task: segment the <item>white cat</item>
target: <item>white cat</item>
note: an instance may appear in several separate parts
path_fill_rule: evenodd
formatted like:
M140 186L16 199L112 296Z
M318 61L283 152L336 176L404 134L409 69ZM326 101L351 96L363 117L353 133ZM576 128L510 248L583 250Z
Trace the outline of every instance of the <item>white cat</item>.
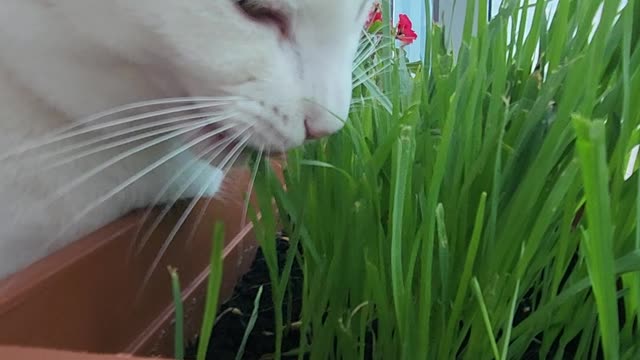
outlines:
M136 208L171 200L176 196L188 198L217 193L223 170L229 167L244 146L277 153L302 144L307 139L325 136L341 129L351 101L352 67L362 28L371 4L368 0L2 0L0 10L0 279ZM123 107L138 102L140 106Z

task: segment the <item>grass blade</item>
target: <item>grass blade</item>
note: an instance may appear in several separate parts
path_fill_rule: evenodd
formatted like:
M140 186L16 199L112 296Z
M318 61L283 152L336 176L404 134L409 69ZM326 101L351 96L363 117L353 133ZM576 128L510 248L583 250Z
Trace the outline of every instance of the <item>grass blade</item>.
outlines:
M260 286L257 293L256 297L254 301L254 307L248 323L244 333L242 341L239 349L236 355L235 360L242 360L245 350L248 339L254 327L257 320L260 303L261 298L263 290L263 286Z
M216 223L213 236L213 243L210 260L210 272L207 287L207 298L204 313L203 321L201 326L199 342L197 352L197 360L206 360L206 355L208 351L212 331L215 323L221 284L222 280L223 265L224 225L221 223Z
M184 360L185 347L184 344L184 314L182 298L182 293L177 269L169 266L168 270L170 274L172 287L172 292L175 309L175 322L174 345L174 355L176 360Z

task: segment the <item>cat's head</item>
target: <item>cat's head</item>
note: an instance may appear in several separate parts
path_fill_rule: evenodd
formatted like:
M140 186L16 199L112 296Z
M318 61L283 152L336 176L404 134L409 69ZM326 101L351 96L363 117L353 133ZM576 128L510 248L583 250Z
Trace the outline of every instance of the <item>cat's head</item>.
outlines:
M237 124L236 130L243 124L252 124L250 146L276 152L300 145L307 139L320 137L333 133L342 128L351 102L352 80L352 68L363 26L372 0L135 0L114 0L108 1L94 0L75 7L93 8L96 16L89 31L93 37L138 62L159 70L155 75L171 79L177 95L198 96L236 96L242 99L224 106L224 111L234 115L225 121Z

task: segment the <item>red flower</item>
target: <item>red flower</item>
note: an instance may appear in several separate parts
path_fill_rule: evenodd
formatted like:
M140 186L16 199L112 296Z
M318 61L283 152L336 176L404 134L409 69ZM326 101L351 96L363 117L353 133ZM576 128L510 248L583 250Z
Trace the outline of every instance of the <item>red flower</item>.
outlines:
M367 29L371 27L374 23L383 21L382 20L382 13L380 7L380 3L376 2L373 7L369 13L365 26Z
M412 23L408 16L404 14L400 14L399 17L399 22L398 22L396 38L405 44L410 44L414 42L417 38L416 32L412 28Z
M404 45L408 45L414 42L417 38L417 33L413 30L411 21L406 14L400 14L398 23L395 29L395 36L397 40L401 41ZM364 27L369 30L376 24L382 22L383 18L380 2L376 1L369 13ZM376 32L380 31L378 28Z

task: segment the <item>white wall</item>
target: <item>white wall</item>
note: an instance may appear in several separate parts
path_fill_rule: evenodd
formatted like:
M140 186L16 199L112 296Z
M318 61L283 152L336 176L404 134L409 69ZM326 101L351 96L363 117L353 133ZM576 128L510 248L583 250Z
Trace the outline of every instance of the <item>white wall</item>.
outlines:
M417 61L423 58L425 46L425 38L427 35L427 20L424 0L394 0L394 23L397 23L398 15L402 13L407 14L413 23L413 27L418 36L417 40L412 44L405 47L410 61Z
M464 27L465 17L468 0L440 0L440 22L448 29L446 33L447 37L446 39L456 55L462 41L462 34ZM499 11L502 0L490 0L490 4L489 8L491 17L496 16ZM525 27L525 34L530 31L532 24L532 18L536 8L528 8L527 21ZM547 4L547 14L550 16L556 9L558 0L546 0ZM529 4L535 4L537 0L528 0ZM475 16L477 17L478 2L477 1ZM524 4L526 0L519 0Z
M467 3L467 0L439 0L439 23L445 27L445 40L456 55L462 42L462 37L464 26Z

